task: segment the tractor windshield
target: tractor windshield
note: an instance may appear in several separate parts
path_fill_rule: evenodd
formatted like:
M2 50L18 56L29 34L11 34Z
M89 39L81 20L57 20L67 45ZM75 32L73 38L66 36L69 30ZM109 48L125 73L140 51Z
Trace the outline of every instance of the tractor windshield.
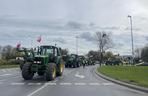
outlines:
M53 54L53 48L49 47L41 47L40 53L42 54L40 55L46 55Z

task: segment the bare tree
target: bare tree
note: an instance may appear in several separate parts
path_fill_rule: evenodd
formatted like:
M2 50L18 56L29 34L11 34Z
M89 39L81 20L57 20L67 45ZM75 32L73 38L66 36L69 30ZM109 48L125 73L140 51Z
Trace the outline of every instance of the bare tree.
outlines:
M111 48L113 44L112 41L111 37L111 33L107 33L103 31L104 32L96 32L96 38L97 44L99 48L100 54L100 67L102 63L103 53L104 52L110 48Z
M68 55L69 51L68 49L62 49L61 52L62 55Z

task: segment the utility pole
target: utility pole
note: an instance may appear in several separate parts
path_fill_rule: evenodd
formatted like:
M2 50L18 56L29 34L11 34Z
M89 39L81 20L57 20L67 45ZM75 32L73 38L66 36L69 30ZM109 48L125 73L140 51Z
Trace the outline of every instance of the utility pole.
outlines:
M103 56L103 46L104 48L103 44L104 36L105 38L106 34L102 32L104 34L101 34L101 38L100 47L100 65L101 67Z
M76 36L76 53L78 56L78 36Z
M131 43L132 49L132 64L134 64L134 50L133 37L133 29L132 20L132 16L128 15L129 20L130 18L131 31L131 39L132 45Z

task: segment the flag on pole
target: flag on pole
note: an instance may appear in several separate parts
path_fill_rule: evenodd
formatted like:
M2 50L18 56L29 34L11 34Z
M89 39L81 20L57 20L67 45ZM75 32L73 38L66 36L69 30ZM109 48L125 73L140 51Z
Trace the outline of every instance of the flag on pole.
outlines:
M40 35L37 39L37 42L41 42L41 38L42 39Z
M17 43L16 48L20 48L21 47L21 43Z

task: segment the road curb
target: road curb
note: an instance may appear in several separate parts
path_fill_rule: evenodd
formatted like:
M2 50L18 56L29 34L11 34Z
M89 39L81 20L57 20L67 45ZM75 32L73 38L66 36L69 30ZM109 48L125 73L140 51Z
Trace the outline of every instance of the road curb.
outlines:
M147 93L148 93L148 88L143 87L134 85L120 81L109 77L104 75L97 71L97 68L94 69L94 70L96 74L100 77L104 79L112 82L126 87L136 90L141 91Z

